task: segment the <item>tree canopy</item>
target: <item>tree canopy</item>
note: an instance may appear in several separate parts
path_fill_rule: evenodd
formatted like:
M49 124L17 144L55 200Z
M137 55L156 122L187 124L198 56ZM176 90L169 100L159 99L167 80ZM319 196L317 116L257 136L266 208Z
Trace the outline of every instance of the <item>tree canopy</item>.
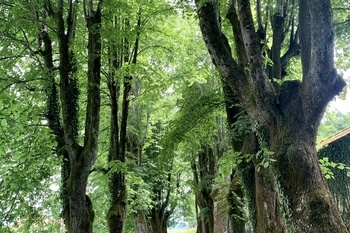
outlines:
M347 69L349 62L348 52L349 4L339 0L301 1L170 1L52 0L6 1L0 1L0 136L0 188L0 232L43 232L64 231L77 233L107 232L166 233L168 228L178 226L196 226L198 233L246 232L246 229L257 232L346 232L345 226L332 199L317 158L316 149L316 135L321 140L341 129L348 123L348 115L328 111L322 121L323 114L329 101L340 92L345 83L338 73ZM334 171L334 181L329 186L336 187L337 206L349 206L348 196L337 182L348 178ZM349 166L345 153L334 163ZM322 159L322 169L330 165Z

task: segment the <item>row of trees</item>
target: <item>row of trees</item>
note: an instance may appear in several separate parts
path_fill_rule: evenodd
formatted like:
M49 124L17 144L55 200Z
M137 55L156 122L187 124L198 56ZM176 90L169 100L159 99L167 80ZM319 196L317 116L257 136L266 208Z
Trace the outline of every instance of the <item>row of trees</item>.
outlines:
M2 227L8 230L18 227L33 229L43 226L40 232L49 231L48 226L60 229L61 223L56 221L60 212L67 232L118 232L125 232L132 228L137 232L166 232L171 221L177 222L193 214L190 203L192 194L196 205L197 232L205 233L222 232L245 232L247 227L257 232L347 232L320 169L315 148L318 127L327 104L344 86L344 80L335 72L331 5L329 1L247 1L195 1L195 5L185 1L114 1L35 0L31 1L4 1L0 6L2 12L0 56L2 78L1 87L1 158L5 161L1 167L0 183L3 190L0 203ZM59 179L60 195L48 193L49 185ZM349 7L339 5L337 19L342 20ZM207 56L199 30L200 29L211 58ZM54 198L61 200L58 205ZM215 71L211 61L219 72Z

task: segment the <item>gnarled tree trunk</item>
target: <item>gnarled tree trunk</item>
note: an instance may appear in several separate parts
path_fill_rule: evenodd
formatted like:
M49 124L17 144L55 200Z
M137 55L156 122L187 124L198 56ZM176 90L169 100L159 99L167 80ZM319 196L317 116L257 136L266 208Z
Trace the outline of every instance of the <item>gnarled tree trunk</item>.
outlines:
M230 204L229 209L229 213L231 225L231 232L236 233L245 232L245 215L243 211L244 207L243 202L243 185L246 190L246 197L250 211L250 217L253 228L255 232L286 232L283 222L279 201L279 193L276 180L273 174L269 168L259 167L260 159L255 159L249 162L242 161L237 171L232 175L232 179L228 196L228 200ZM247 154L253 155L257 154L259 147L256 137L248 127L242 133L235 132L235 136L232 140L234 150L240 151L243 155ZM239 123L238 115L246 114L239 103L233 91L223 79L223 86L226 103L226 111L229 125L231 130L234 130L233 125Z
M239 0L231 2L230 11L228 15L234 33L238 62L232 56L230 47L226 37L221 30L220 25L218 7L215 2L204 2L196 0L200 25L204 40L213 61L222 76L234 91L243 107L256 127L256 133L267 149L274 152L274 157L277 161L274 166L280 175L279 181L283 192L289 201L294 232L336 232L343 233L348 232L341 218L320 170L315 150L316 134L318 127L327 103L344 87L344 80L338 76L334 68L333 53L334 49L331 10L330 0L299 0L299 22L301 53L303 72L302 81L284 81L281 85L270 79L262 57L261 42L255 28L251 11L250 1ZM267 177L257 181L262 185L269 184L271 175L266 173ZM273 73L282 73L282 65L276 65ZM265 207L276 209L275 205ZM287 1L277 1L282 3L287 5ZM279 55L275 51L273 59ZM285 53L280 59L284 58Z

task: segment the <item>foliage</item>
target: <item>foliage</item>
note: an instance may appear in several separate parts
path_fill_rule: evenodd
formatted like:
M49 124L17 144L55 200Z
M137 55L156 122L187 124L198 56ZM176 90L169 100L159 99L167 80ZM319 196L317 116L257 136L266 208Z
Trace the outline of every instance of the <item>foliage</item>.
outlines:
M53 200L57 199L57 193L51 196L47 191L54 180L53 174L57 174L60 158L54 156L54 152L57 148L53 136L48 128L44 116L46 111L41 94L42 88L42 83L37 77L42 72L32 64L28 64L25 59L20 58L19 60L13 59L8 59L6 65L1 67L0 72L4 75L0 87L0 121L1 139L0 158L2 162L0 166L0 184L2 192L0 194L0 219L2 227L6 227L13 224L24 224L27 228L31 227L33 222L42 223L45 215L51 218L58 218L59 206L51 204L49 200ZM14 64L13 71L6 68Z
M160 186L164 195L169 187L171 194L167 210L175 211L168 223L172 226L178 224L180 220L194 223L194 196L190 163L204 143L212 143L214 135L223 128L224 104L220 83L205 49L194 14L194 5L186 1L103 1L102 48L101 125L98 156L89 178L88 193L91 197L95 212L94 232L107 232L106 218L108 209L106 204L109 200L108 176L115 171L125 172L128 192L128 231L132 231L134 214L141 210L148 211L165 200L156 200L154 190ZM60 218L61 206L57 189L62 158L55 155L58 151L54 136L48 128L46 102L48 72L44 70L44 62L39 49L44 46L38 37L40 29L49 31L56 40L54 19L46 16L41 10L44 2L39 0L25 1L3 1L0 5L0 60L0 158L2 162L0 166L0 210L1 232L10 229L16 232L46 232L64 230ZM115 71L118 81L125 75L133 75L128 129L128 139L139 144L142 157L139 165L134 153L129 147L126 162L107 162L110 123L109 98L107 83L110 59L109 46L112 40L118 43L126 38L133 42L139 32L141 36L137 64L128 64ZM226 150L218 162L220 181L216 180L217 188L224 190L226 177L243 161L247 162L254 158L262 159L259 166L267 168L274 161L272 153L264 147L257 155L247 155L227 150L229 138L242 136L251 125L246 115L239 115L240 121L233 126L229 136L226 131L218 148ZM80 89L79 106L85 106L88 85L85 79L87 68L87 32L84 20L81 1L76 1L78 13L76 36L72 46L76 59L77 77ZM338 62L340 68L348 67L348 9L347 3L335 0L335 9ZM348 164L339 153L339 160L333 160L328 151L320 161L326 176L342 183L337 174L348 170ZM329 112L321 126L320 139L339 130L350 122L348 116ZM297 79L302 75L298 58L293 58L287 70L286 79ZM58 42L53 44L54 81L58 83ZM83 144L85 108L81 107L79 118L79 142ZM115 28L114 19L129 18L130 30ZM263 50L269 52L272 37L270 30ZM273 65L272 59L265 55L265 67ZM138 27L136 22L140 11L143 17L142 25ZM232 30L223 19L224 32ZM161 132L154 132L159 122ZM44 20L48 28L40 28ZM274 5L269 1L262 1L267 5ZM208 185L208 181L204 180L201 185ZM220 6L226 11L226 3ZM166 179L171 173L171 181Z
M337 132L346 128L350 126L350 116L349 114L345 114L341 112L338 110L333 110L329 109L325 114L323 118L320 126L318 132L318 136L317 141L320 142L326 139L331 136Z
M350 59L348 55L350 50L350 47L348 43L349 34L350 20L349 18L350 6L348 1L332 0L333 4L333 10L335 25L335 38L336 48L337 65L340 69L344 70L348 69L350 63Z
M350 176L350 167L347 166L343 163L337 163L329 161L329 157L324 157L320 159L319 160L322 171L325 176L326 179L334 179L334 174L332 170L335 169L344 170L348 172L346 174L349 178Z

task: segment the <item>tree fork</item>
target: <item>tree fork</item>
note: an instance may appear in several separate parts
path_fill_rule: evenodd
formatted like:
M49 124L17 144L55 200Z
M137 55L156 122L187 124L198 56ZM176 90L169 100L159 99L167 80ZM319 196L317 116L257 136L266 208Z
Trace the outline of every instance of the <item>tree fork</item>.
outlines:
M331 18L331 8L329 0L315 1L300 0L299 6L301 55L303 70L303 78L302 82L295 81L283 83L281 95L277 93L268 78L263 63L252 16L249 1L237 0L238 17L241 24L241 31L245 49L248 59L248 66L243 70L232 57L229 52L218 21L218 13L214 2L207 2L196 1L200 25L205 43L213 62L222 76L236 93L240 102L253 121L258 123L260 127L266 131L266 140L268 149L274 152L277 159L276 169L281 173L281 183L283 190L290 200L294 225L296 232L337 232L341 233L348 232L335 206L319 167L315 151L315 145L317 129L326 106L330 99L339 92L344 85L344 81L338 77L334 68L333 53L333 32ZM293 190L297 192L300 198L293 196ZM283 100L280 105L278 98Z

